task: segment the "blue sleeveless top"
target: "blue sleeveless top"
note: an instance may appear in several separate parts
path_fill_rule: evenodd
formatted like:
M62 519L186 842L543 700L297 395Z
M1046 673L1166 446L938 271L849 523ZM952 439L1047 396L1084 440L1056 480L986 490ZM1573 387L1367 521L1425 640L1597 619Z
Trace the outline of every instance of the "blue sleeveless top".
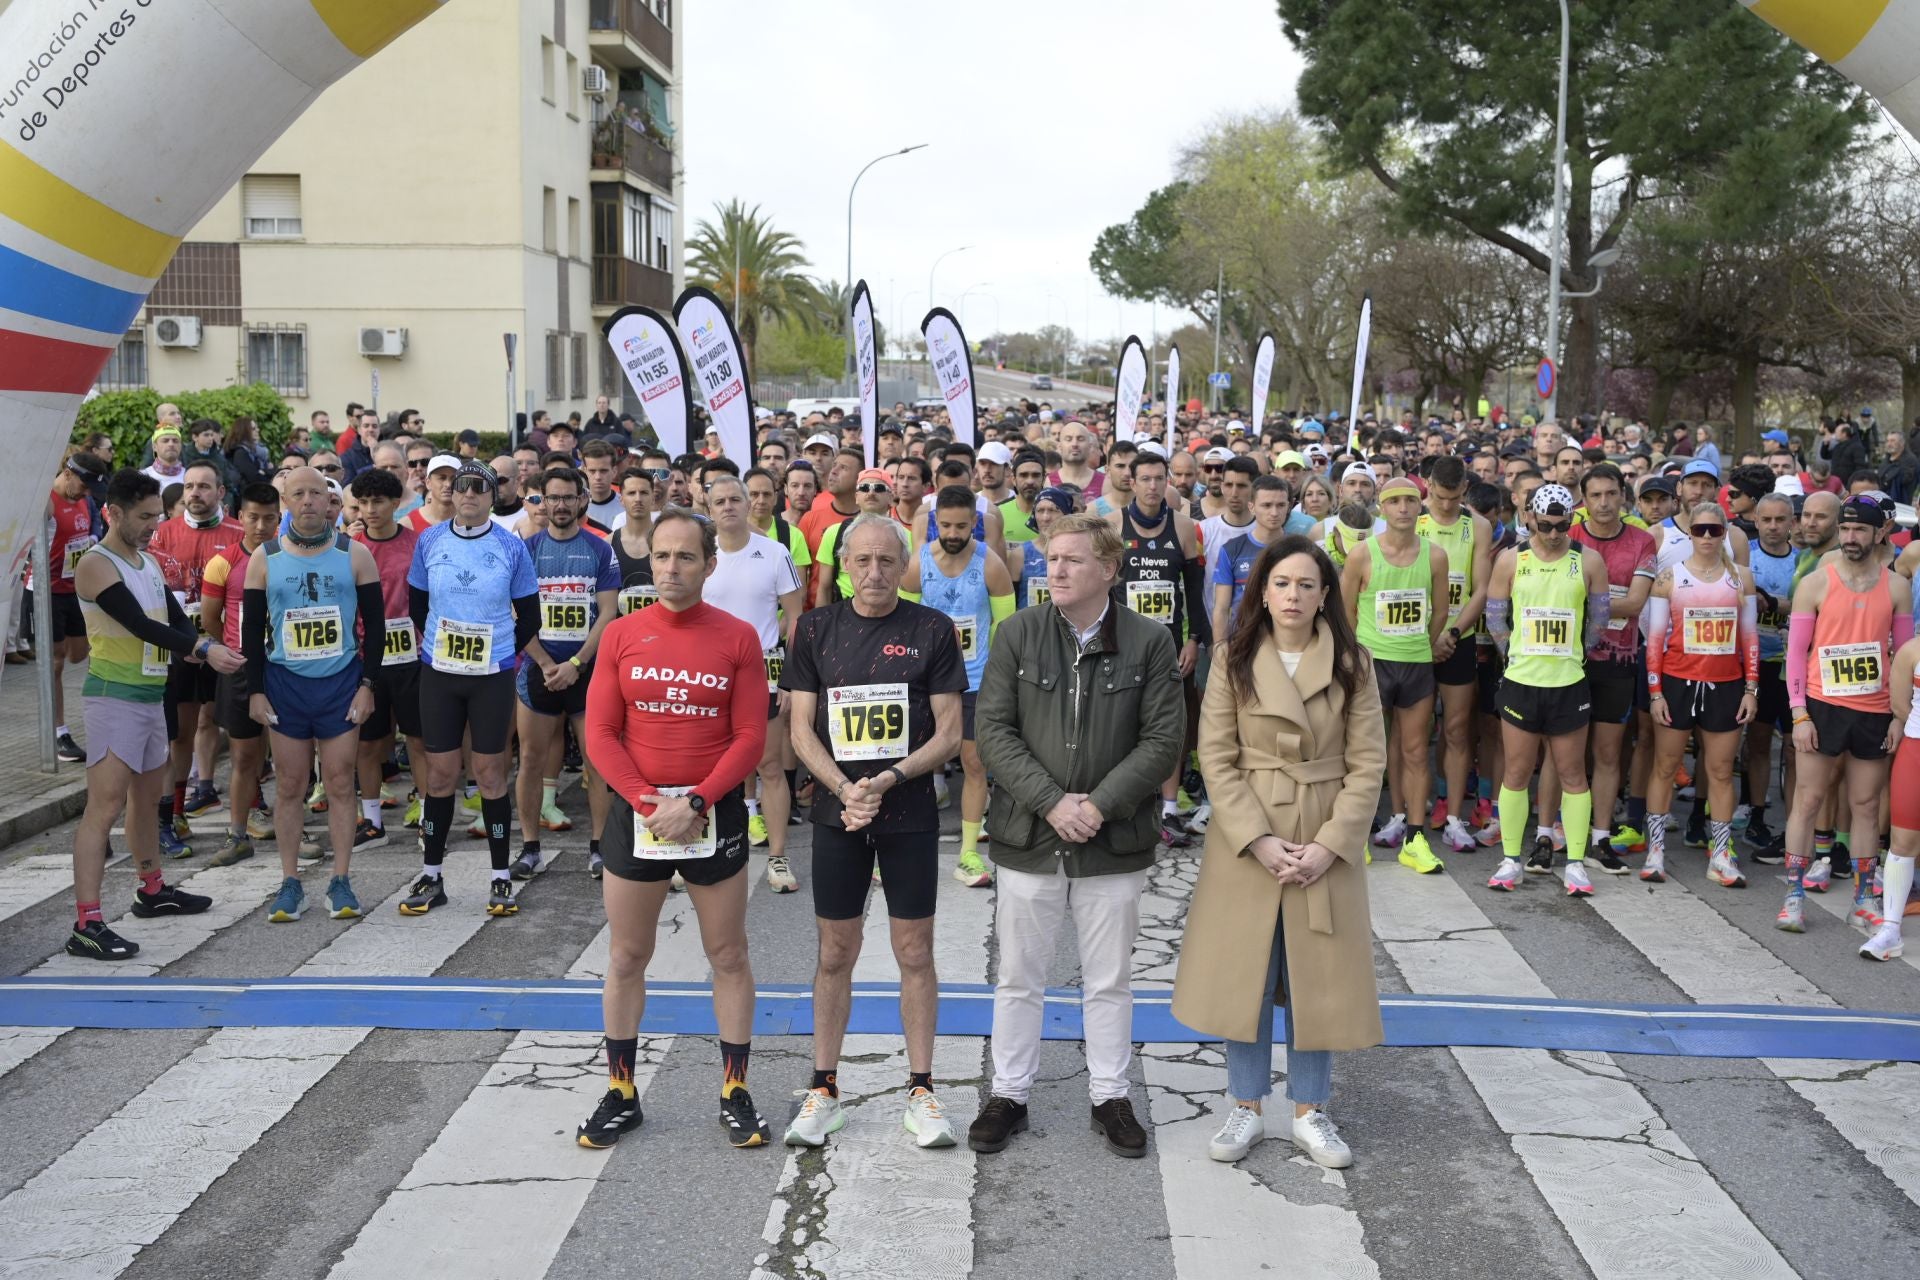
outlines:
M268 604L268 660L297 675L320 678L336 674L358 661L357 597L347 534L337 534L332 545L315 557L295 555L277 537L265 544L266 589Z
M988 590L985 583L986 548L976 540L969 565L958 578L947 578L938 568L933 553L934 543L923 544L921 551L921 603L954 619L957 637L967 672L969 693L978 691L987 658L989 634L992 619Z

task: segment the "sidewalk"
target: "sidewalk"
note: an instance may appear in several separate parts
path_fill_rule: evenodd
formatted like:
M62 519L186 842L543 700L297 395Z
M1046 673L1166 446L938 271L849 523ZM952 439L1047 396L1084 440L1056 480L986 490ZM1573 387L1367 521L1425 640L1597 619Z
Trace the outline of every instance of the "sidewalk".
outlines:
M80 814L85 804L84 764L60 762L53 773L42 772L39 751L38 671L34 665L24 664L0 668L0 789L0 848L34 836ZM80 688L84 677L84 664L66 668L66 700L69 725L82 745Z

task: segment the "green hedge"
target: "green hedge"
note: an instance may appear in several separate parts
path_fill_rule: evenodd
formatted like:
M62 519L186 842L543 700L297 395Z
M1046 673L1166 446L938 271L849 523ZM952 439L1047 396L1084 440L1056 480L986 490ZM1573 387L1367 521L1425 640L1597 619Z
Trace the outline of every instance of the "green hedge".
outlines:
M112 436L117 459L142 458L156 423L158 405L169 401L179 407L187 425L200 418L212 418L226 428L235 418L250 417L255 421L270 452L276 453L291 431L292 413L284 399L269 386L257 384L163 394L147 388L105 392L82 404L76 419L72 439L77 443L96 431Z

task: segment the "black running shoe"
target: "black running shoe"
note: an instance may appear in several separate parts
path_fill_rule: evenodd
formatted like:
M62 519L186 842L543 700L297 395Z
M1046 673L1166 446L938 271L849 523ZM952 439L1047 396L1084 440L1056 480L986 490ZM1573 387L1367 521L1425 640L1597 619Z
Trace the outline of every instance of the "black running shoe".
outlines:
M514 884L510 878L496 878L492 880L486 911L488 915L498 917L517 914L520 909L514 897Z
M1849 847L1846 842L1836 841L1833 847L1830 860L1831 874L1836 878L1850 877L1853 873L1853 864Z
M1537 837L1527 860L1525 868L1528 874L1551 874L1554 860L1554 850L1551 840L1545 837Z
M58 761L73 763L83 763L86 758L86 751L75 742L70 733L60 735L57 739L56 754Z
M1755 819L1749 822L1745 835L1746 842L1755 850L1768 850L1775 844L1777 837L1763 821ZM1758 861L1762 860L1758 854L1751 854L1750 860Z
M75 927L66 943L66 951L69 955L103 961L116 961L128 959L138 954L140 945L119 935L100 920L91 920L83 927Z
M431 909L446 905L448 901L442 876L431 876L423 874L414 882L409 896L397 906L401 914L415 916L427 914Z
M771 1140L767 1124L757 1111L747 1090L742 1086L730 1096L721 1099L719 1116L721 1124L727 1130L729 1143L737 1150L765 1145Z
M617 1090L610 1087L589 1119L576 1128L577 1145L591 1149L606 1149L615 1146L622 1134L640 1126L643 1115L636 1096L629 1099Z
M1704 817L1690 817L1683 834L1683 843L1687 848L1704 849L1710 845Z
M1593 846L1589 855L1608 875L1625 875L1631 870L1612 848L1610 842L1602 842Z
M524 849L510 866L510 872L513 879L523 881L531 879L543 866L543 854L539 851Z
M143 890L136 890L135 901L131 909L135 916L141 918L199 914L209 910L213 900L208 896L184 891L174 886L163 884L160 892L150 895Z
M356 824L353 846L356 853L366 849L383 846L389 841L384 826L376 824L363 816Z

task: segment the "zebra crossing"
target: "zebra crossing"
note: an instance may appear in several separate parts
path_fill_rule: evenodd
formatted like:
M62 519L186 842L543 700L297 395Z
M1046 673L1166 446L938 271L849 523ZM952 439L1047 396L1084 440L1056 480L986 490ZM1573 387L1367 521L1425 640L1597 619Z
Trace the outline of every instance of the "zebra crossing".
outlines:
M647 1123L613 1151L587 1152L571 1138L602 1086L598 1036L576 1032L412 1031L348 1026L145 1031L0 1027L0 1276L546 1276L955 1277L1485 1274L1500 1260L1537 1274L1599 1277L1899 1274L1920 1242L1920 1065L1815 1059L1682 1058L1541 1049L1383 1048L1336 1059L1333 1110L1358 1157L1349 1171L1320 1170L1274 1137L1235 1167L1212 1163L1205 1146L1227 1111L1218 1047L1153 1041L1139 1046L1135 1100L1154 1137L1150 1160L1116 1161L1088 1128L1085 1067L1077 1043L1046 1041L1030 1130L999 1155L917 1151L899 1124L907 1069L899 1036L849 1035L839 1077L851 1123L822 1150L729 1150L715 1118L718 1050L712 1036L647 1035L635 1074ZM1483 892L1484 859L1466 856L1442 876L1416 877L1384 858L1369 873L1382 992L1821 1009L1920 1010L1913 965L1862 963L1838 892L1798 938L1772 930L1773 878L1741 894L1710 884L1688 858L1661 887L1608 878L1582 903L1539 876L1511 896ZM467 841L448 857L450 908L413 920L394 910L418 862L397 829L393 845L355 860L364 920L264 921L279 876L270 856L232 868L168 867L217 903L198 919L129 922L143 974L199 978L352 977L598 978L608 946L579 831L524 890L520 917L486 918L484 851ZM0 856L0 954L12 974L99 978L103 968L56 954L67 912L64 829ZM1141 993L1169 988L1198 854L1167 854L1151 876L1133 970ZM811 900L755 890L748 905L756 980L806 983L813 963ZM991 982L994 960L992 895L943 879L935 938L943 982ZM806 1037L760 1036L749 1082L777 1133L812 1063ZM984 1040L943 1034L936 1042L936 1082L957 1130L973 1119L991 1076ZM657 980L699 982L708 974L690 901L672 897L651 970ZM898 980L883 912L869 918L856 982ZM1065 938L1051 980L1075 986L1074 942ZM109 868L110 902L129 894L125 864ZM806 880L805 830L796 828L796 868ZM1286 1132L1278 1092L1269 1134Z

